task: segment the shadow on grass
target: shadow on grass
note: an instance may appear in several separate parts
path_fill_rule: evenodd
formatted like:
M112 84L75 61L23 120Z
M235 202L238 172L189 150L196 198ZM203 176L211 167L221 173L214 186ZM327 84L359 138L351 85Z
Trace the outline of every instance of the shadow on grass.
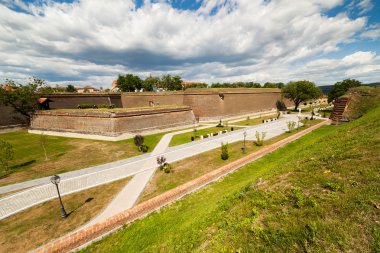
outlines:
M18 164L11 166L11 169L14 170L22 169L22 168L32 164L36 162L36 160L31 160L20 164Z
M71 214L75 212L79 209L81 208L87 203L91 202L91 201L95 198L91 197L89 198L88 198L82 203L78 205L78 206L68 213L67 212L67 217L71 215Z

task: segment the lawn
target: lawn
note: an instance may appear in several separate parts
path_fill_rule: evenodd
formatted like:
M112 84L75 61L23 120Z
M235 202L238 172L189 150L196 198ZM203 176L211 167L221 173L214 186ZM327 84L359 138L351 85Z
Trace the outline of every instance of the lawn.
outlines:
M61 219L58 199L52 200L38 205L0 221L0 252L25 252L36 248L54 239L64 235L85 224L98 214L113 198L123 187L129 179L123 179L121 180L79 192L62 197L65 209L69 215L66 219Z
M230 123L235 125L250 126L257 125L263 123L263 120L272 119L272 118L276 118L276 115L270 115L272 116L268 116L257 118L248 118L245 120L233 123Z
M227 127L226 126L222 127L212 127L194 131L189 132L175 135L173 136L169 146L175 146L187 143L192 141L191 138L193 136L199 136L195 139L198 140L199 140L200 136L212 133L217 133L221 131L226 130L231 131L231 127ZM241 129L238 127L232 127L236 130Z
M14 152L14 158L10 163L10 171L6 174L0 167L0 186L4 185L57 174L101 164L143 154L139 152L131 139L115 142L80 139L51 136L47 136L47 151L48 159L46 162L43 150L40 143L41 136L37 134L30 134L25 131L16 131L18 132L4 133L0 134L0 139L4 140L12 144ZM149 148L149 152L152 151L161 138L165 133L161 133L145 136L145 143Z
M246 154L242 153L243 142L242 141L229 144L228 148L229 152L229 160L222 160L220 157L221 152L220 148L215 149L171 164L173 170L169 175L158 170L156 172L140 197L139 202L142 202L165 192L209 172L247 155L257 151L263 147L274 143L288 137L293 134L297 133L297 130L290 133L285 133L269 140L265 141L263 146L256 146L253 141L246 141ZM322 121L316 120L311 121L309 120L304 120L305 127L301 127L300 130L302 130L313 125L320 123Z
M218 181L144 218L133 223L86 248L81 252L349 252L379 252L380 246L380 153L380 108L376 108L356 121L341 126L325 126L246 166Z

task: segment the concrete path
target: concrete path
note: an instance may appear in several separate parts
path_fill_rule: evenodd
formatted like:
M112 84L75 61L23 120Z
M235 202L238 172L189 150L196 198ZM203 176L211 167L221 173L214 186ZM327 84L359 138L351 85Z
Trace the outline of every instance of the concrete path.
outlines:
M287 129L286 122L290 120L297 121L296 115L286 115L286 117L280 120L254 126L201 140L169 148L165 152L159 149L153 154L148 154L138 157L127 159L129 162L122 161L111 163L115 166L98 171L66 179L62 178L60 185L61 194L65 195L110 182L130 176L136 175L143 172L146 173L129 182L138 186L143 180L146 184L133 188L135 193L132 197L130 193L128 203L134 203L143 189L156 168L156 157L164 155L169 163L175 162L219 147L222 142L232 143L243 139L243 133L247 132L247 139L254 139L256 131L267 133L267 139L284 133ZM37 204L56 198L56 192L52 184L49 183L20 192L0 199L0 219L1 219ZM165 142L169 143L171 137L174 133L168 135L161 141L163 146Z

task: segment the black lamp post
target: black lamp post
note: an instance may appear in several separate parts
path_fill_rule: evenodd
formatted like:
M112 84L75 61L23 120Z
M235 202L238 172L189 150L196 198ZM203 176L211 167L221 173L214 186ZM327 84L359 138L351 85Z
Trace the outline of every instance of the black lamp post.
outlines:
M51 177L50 180L56 187L58 195L59 200L60 202L61 216L62 218L66 218L67 216L67 214L64 208L61 198L59 189L58 185L60 181L60 177L57 175L55 175Z
M245 142L247 134L245 131L243 134L244 138L243 142L243 146L242 150L243 154L245 154L246 146L245 147Z

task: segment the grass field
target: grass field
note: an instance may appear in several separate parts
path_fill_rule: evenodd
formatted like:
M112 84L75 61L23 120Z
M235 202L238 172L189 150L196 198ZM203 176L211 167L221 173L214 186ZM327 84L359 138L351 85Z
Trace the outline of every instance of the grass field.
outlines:
M270 115L272 116L268 116L257 118L248 119L241 121L233 123L230 123L235 125L250 126L257 125L262 123L264 119L265 120L275 118L276 118L276 115Z
M169 145L170 146L175 146L191 142L191 137L194 136L198 136L205 135L211 133L216 133L220 131L226 130L230 131L231 129L231 127L211 127L209 128L198 130L195 132L193 131L185 133L174 135ZM240 128L234 127L235 131L236 130ZM198 140L199 140L199 138L195 139Z
M161 210L131 224L83 250L82 252L379 252L380 246L380 153L380 107L355 121L342 126L325 126L246 166L217 182L212 184Z
M114 161L142 154L137 149L133 142L133 139L115 142L100 141L92 140L70 138L51 136L47 136L47 150L48 160L45 161L44 152L40 143L40 135L36 134L30 134L25 131L16 131L18 132L4 133L0 134L0 138L12 144L14 152L14 158L10 163L10 171L6 173L0 168L0 186L4 185L66 172L100 164ZM149 152L152 151L161 138L165 133L153 134L145 137L145 144L149 146Z
M58 198L38 205L0 221L0 252L26 252L46 243L55 238L62 236L75 229L83 225L89 221L94 217L110 202L117 192L119 192L129 179L124 179L79 192L62 197L62 200L65 206L65 210L70 214L66 219L61 219Z

